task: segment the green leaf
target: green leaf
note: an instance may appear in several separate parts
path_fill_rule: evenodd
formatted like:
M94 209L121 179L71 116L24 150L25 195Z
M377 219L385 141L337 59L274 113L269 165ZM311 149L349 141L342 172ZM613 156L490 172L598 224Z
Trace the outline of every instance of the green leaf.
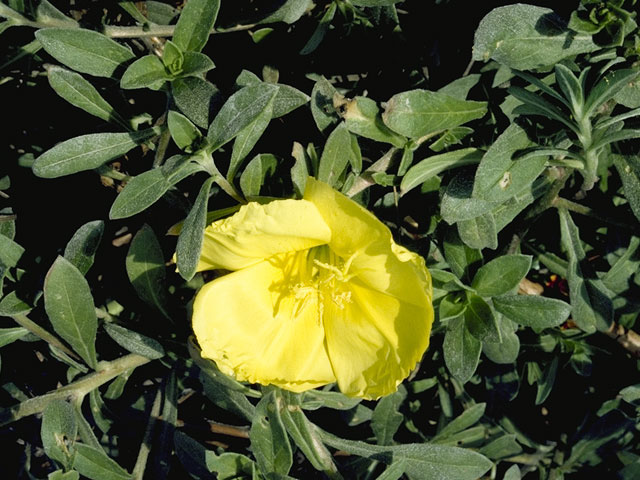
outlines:
M293 463L293 455L288 436L280 415L283 406L281 397L277 397L271 392L261 399L256 408L256 413L251 424L250 437L252 451L262 473L267 476L271 473L287 475Z
M593 116L594 112L604 103L612 98L625 87L632 83L640 74L640 70L634 69L621 69L612 71L607 74L590 90L585 102L585 116Z
M306 410L316 410L320 408L328 408L336 410L350 410L360 403L361 399L354 397L348 397L339 392L316 390L314 389L303 392L301 407Z
M246 156L249 154L257 142L264 133L272 118L275 97L273 97L253 121L241 130L235 139L233 147L227 175L227 180L232 181L235 177L237 172ZM260 180L264 180L264 174Z
M523 160L512 160L514 153L518 150L526 148L532 145L524 130L516 124L511 124L498 138L484 155L476 172L472 197L495 202L502 202L514 196L527 188L531 188L532 182L541 174L545 167L546 156L539 156Z
M624 155L614 155L614 164L622 181L624 190L624 195L628 202L636 218L640 221L640 156Z
M464 244L457 233L457 229L448 228L443 242L445 258L452 271L456 276L469 282L471 279L471 270L477 268L477 264L481 263L483 258L481 253L478 249L473 249Z
M494 440L480 449L480 453L493 460L496 460L513 456L522 452L522 448L516 440L516 434L511 434L509 435L504 435ZM504 479L506 480L508 476L506 472Z
M466 291L467 301L467 306L464 313L464 319L468 331L479 340L484 340L500 342L500 333L498 327L497 320L490 306L485 300L471 292Z
M300 51L300 55L307 55L316 50L321 43L330 27L331 23L334 19L337 8L337 4L333 1L325 11L320 19L316 28L311 36L304 46Z
M74 234L65 247L64 256L69 261L84 275L86 274L92 265L104 231L104 223L101 219L87 223L81 226Z
M515 362L518 356L520 349L520 341L518 336L514 331L517 327L512 321L507 318L503 317L499 325L501 342L483 341L483 352L492 362L500 364L510 364Z
M215 455L214 452L208 452L206 459L206 464L209 471L217 474L217 480L234 480L244 478L258 479L255 464L251 459L241 454L228 452L220 455Z
M550 9L532 5L515 4L493 9L481 21L475 33L473 49L473 59L477 61L487 61L491 59L517 70L530 70L553 65L565 58L597 50L599 48L593 41L590 35L578 34L566 28L566 23Z
M281 400L276 404L280 410L281 417L286 430L293 440L316 470L327 472L331 476L338 472L331 455L322 442L313 424L309 422L304 413L300 407L299 396L296 394L282 390L275 390L275 398Z
M479 268L472 282L471 287L475 289L480 296L485 297L491 297L507 293L515 289L526 275L531 267L532 257L524 255L505 255L496 258L485 265Z
M192 145L196 144L202 136L200 132L194 124L185 116L173 110L168 112L167 122L170 133L173 140L180 149L190 152L193 151Z
M569 258L567 277L569 288L572 318L579 328L592 334L596 329L603 331L607 330L613 318L613 306L605 291L606 289L600 280L593 278L587 278L583 272L583 261L586 256L579 236L579 232L569 213L566 209L560 208L558 212L560 217L561 237L561 242Z
M149 88L157 91L170 77L165 68L160 58L155 55L146 55L132 63L123 74L120 83L120 87L124 89L128 89Z
M223 145L234 138L238 133L254 121L267 107L278 91L278 86L265 83L261 84L245 87L231 96L226 102L218 113L209 127L208 136L211 151L215 151Z
M378 402L373 412L371 420L371 428L376 438L378 445L389 445L393 444L393 438L397 431L404 421L404 415L398 411L406 396L405 390L392 393L381 398Z
M77 471L73 470L66 472L62 470L56 470L48 475L47 480L79 480L79 474Z
M175 74L182 72L184 62L185 58L183 52L177 47L175 43L170 40L166 40L162 54L162 62L167 69L170 73Z
M164 255L156 236L151 228L145 224L136 234L131 243L126 259L126 267L128 278L139 296L147 303L162 312L165 317L170 318L167 308L165 265Z
M441 204L441 215L443 220L450 224L473 219L489 212L494 206L492 202L481 199L472 198L473 180L469 175L463 174L457 174L451 181L447 187L443 196Z
M188 156L178 155L168 159L163 167L153 169L136 176L130 180L116 198L109 212L109 219L119 219L129 217L138 213L149 207L162 197L172 186L188 176L201 170L200 166L194 162Z
M211 83L201 78L195 77L188 77L174 80L171 84L172 95L177 107L192 121L198 126L202 128L207 128L211 122L215 114L220 108L224 100L220 91Z
M173 41L179 49L185 52L192 51L197 52L201 51L207 42L217 17L220 6L220 0L188 0L180 15L174 32Z
M75 447L76 451L73 467L76 470L82 475L92 480L131 480L131 476L102 450L85 444L77 443Z
M158 134L158 129L152 128L137 132L125 133L104 133L83 135L63 142L57 145L36 158L32 168L35 175L44 178L55 178L83 171L97 168L108 162L118 158L150 138Z
M632 237L627 248L625 249L623 254L617 259L608 272L602 277L602 281L606 288L618 294L620 294L632 287L634 275L640 270L640 253L638 249L640 248L640 238L636 237Z
M386 468L382 474L375 479L377 480L396 480L400 479L405 472L406 468L403 461L397 461L399 462L394 462Z
M0 301L0 317L4 316L9 317L22 314L25 314L32 310L32 307L24 301L18 297L15 291L12 291L4 296Z
M20 339L29 333L29 331L22 327L17 327L13 328L0 328L0 348L16 341ZM1 313L0 311L0 315L5 316Z
M483 343L470 333L463 318L459 317L450 321L445 336L443 346L445 364L453 376L463 383L466 383L474 374L478 364Z
M403 194L442 172L451 169L473 164L477 164L483 156L483 152L475 148L466 148L429 157L412 166L403 177L401 184L401 190Z
M363 457L381 461L387 464L404 461L406 474L413 480L477 480L492 467L492 463L485 457L469 449L425 443L413 444L407 444L396 446L381 446L368 444L364 442L343 439L318 429L322 439L325 443L335 448Z
M339 93L326 78L322 77L315 83L312 91L311 100L311 112L317 127L322 132L332 125L337 123L340 119L340 116L334 105L334 96Z
M458 232L463 242L471 248L480 250L484 248L496 249L498 247L497 228L495 218L491 213L486 213L470 219L458 222Z
M258 154L249 162L240 179L240 188L246 198L258 196L267 176L271 176L275 173L277 166L277 160L275 156L271 154Z
M288 0L283 3L281 2L277 2L280 6L274 11L264 18L259 21L258 24L282 22L289 24L295 23L298 20L312 7L312 0Z
M480 403L473 405L467 409L460 415L447 424L436 434L431 441L435 443L441 442L443 440L476 424L483 417L486 407L486 403Z
M465 296L459 292L452 292L443 297L439 304L438 308L439 320L442 322L456 318L461 315L463 315L467 305Z
M521 475L519 467L516 465L512 465L505 473L503 480L521 480Z
M470 90L479 82L481 75L479 74L472 74L461 77L455 80L438 90L438 92L461 100L465 100Z
M403 147L407 139L393 132L384 124L380 115L380 111L375 101L366 97L357 96L346 104L343 115L347 129L351 132L369 139L391 144L399 148Z
M68 470L73 461L74 447L78 430L73 409L73 407L66 401L62 399L54 399L46 405L43 413L41 429L41 437L43 446L47 456L61 463Z
M382 117L386 125L394 131L408 137L417 138L440 131L455 127L475 119L481 118L487 112L487 102L481 102L460 100L445 94L424 90L413 90L394 95L387 103Z
M0 266L7 268L12 268L16 266L20 258L24 252L24 248L9 238L3 235L0 235Z
M496 310L515 322L520 324L538 329L555 327L561 324L568 318L571 311L571 306L560 300L540 296L528 295L505 295L493 298L493 304Z
M203 184L191 210L184 222L182 230L179 237L176 249L177 263L177 267L180 274L185 280L190 280L195 274L200 257L206 224L207 206L211 187L215 179L211 176Z
M179 72L179 76L201 76L216 67L211 59L205 54L194 52L184 52L184 59L181 72Z
M41 23L52 26L58 26L77 27L78 23L74 20L66 16L47 0L41 0L35 9L35 19Z
M278 118L287 114L310 101L310 97L309 96L297 89L288 85L280 84L276 84L278 91L275 98L273 107L272 118Z
M44 288L44 295L45 309L54 329L80 356L91 367L95 369L97 365L95 346L97 327L97 321L93 299L89 286L81 272L71 263L63 257L59 256L55 261L45 277Z
M440 135L438 139L429 145L429 149L435 152L439 152L443 150L447 149L453 145L460 144L462 139L474 132L474 130L469 127L459 126L448 129Z
M112 77L117 69L124 63L134 58L133 54L130 49L97 32L89 30L76 28L47 28L36 31L35 36L47 52L57 60L70 68L80 72L102 77Z
M317 179L335 187L341 178L348 164L353 161L352 137L344 123L340 123L332 132L328 138L322 153L319 165Z
M566 99L568 99L572 112L578 119L582 117L583 113L584 95L582 84L569 68L561 64L557 64L555 67L555 74L556 80Z
M536 405L540 405L547 399L553 388L557 372L559 361L559 356L555 356L550 364L545 367L538 385L535 403Z
M111 338L122 347L130 352L152 359L157 359L162 357L166 354L161 344L155 340L151 338L113 323L105 323L104 328Z
M105 121L114 122L126 128L128 124L122 118L91 84L79 74L57 66L52 66L47 69L49 83L56 93L71 104Z
M215 455L214 453L208 450L198 442L179 430L174 433L173 440L176 455L186 470L199 479L211 479L216 478L210 472L208 465L208 457Z

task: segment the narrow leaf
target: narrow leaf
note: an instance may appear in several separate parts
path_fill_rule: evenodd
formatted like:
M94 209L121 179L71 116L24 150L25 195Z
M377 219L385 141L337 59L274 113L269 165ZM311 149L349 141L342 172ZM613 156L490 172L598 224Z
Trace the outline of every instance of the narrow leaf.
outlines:
M92 480L130 480L131 476L101 449L95 448L84 444L78 443L76 446L76 453L73 466L80 474Z
M47 52L57 60L76 71L102 77L112 77L119 66L135 57L130 49L97 32L85 29L73 28L47 28L38 30L35 35Z
M125 133L104 133L84 135L62 142L41 155L36 159L32 167L35 175L44 178L54 178L96 168L110 161L118 158L158 133L157 129L153 128L137 132Z
M546 328L551 328L560 325L568 318L571 311L571 306L560 300L540 296L524 295L505 295L493 298L493 304L496 310L515 322L527 326L539 329Z
M442 93L423 90L413 90L394 95L387 103L382 117L386 125L394 131L408 137L416 138L458 126L469 121L480 118L487 112L487 102L481 102L461 100Z
M113 108L88 81L79 74L57 66L51 66L47 71L50 85L56 92L59 95L73 105L103 120L111 122L115 122L126 128L127 124Z
M475 33L473 49L473 59L477 61L487 61L491 59L517 70L529 70L554 65L564 58L593 51L599 48L593 41L590 35L578 34L566 28L566 23L550 9L532 5L515 4L493 9L481 21Z
M471 287L475 289L481 297L491 297L503 294L515 289L528 272L532 261L532 257L524 255L504 255L493 260L480 268L473 279Z
M156 236L151 228L145 224L136 234L131 243L126 259L126 268L129 279L137 293L145 302L161 311L165 317L170 318L167 308L165 265L164 256Z
M479 163L482 157L484 152L475 148L466 148L429 157L419 162L411 167L404 176L401 183L401 189L403 194L416 187L433 177L447 170L460 167Z
M340 123L333 131L328 138L321 156L318 171L317 179L333 186L337 185L351 159L354 154L351 146L352 142L351 135L344 123Z
M161 344L155 340L151 338L113 323L104 323L105 330L114 341L130 352L152 359L157 359L162 357L166 354Z
M239 132L234 142L233 148L227 175L227 180L232 181L235 177L237 172L242 162L251 151L266 129L272 118L275 97L272 97L261 113L248 125Z
M76 267L63 257L58 256L47 274L44 284L44 293L45 309L54 329L83 359L90 367L95 368L97 364L95 346L97 327L97 321L93 299L89 286L83 275Z
M404 421L404 415L399 412L399 408L404 400L406 393L402 391L397 391L380 399L377 404L372 415L371 423L371 427L376 437L378 445L391 445L394 437L398 429Z
M248 164L241 176L240 181L240 187L246 198L258 196L262 187L265 182L265 178L274 174L277 167L277 161L276 157L270 154L258 154Z
M492 467L492 462L485 457L471 450L450 446L435 445L427 443L409 444L394 446L380 446L368 444L364 442L343 439L318 429L323 441L333 447L366 458L378 460L388 464L400 461L405 463L405 471L413 480L477 480Z
M206 225L207 207L211 187L215 179L211 176L203 184L191 210L184 222L182 230L179 237L176 249L177 263L177 267L181 275L185 280L189 280L195 275L201 252L204 235L204 230Z
M87 223L81 226L74 234L65 247L64 257L72 263L84 276L93 263L95 255L103 235L104 229L104 223L101 219Z
M193 123L185 116L173 110L168 112L167 123L172 138L178 147L189 152L193 151L192 145L194 145L201 137L201 133Z
M445 363L449 371L461 382L466 383L474 374L478 364L482 347L481 341L475 338L468 330L462 317L450 321L445 335L443 347Z
M284 475L288 474L293 462L293 455L288 436L280 415L282 408L282 397L276 397L272 391L261 399L256 408L256 414L251 425L250 436L252 450L261 471L266 476L272 473Z
M213 28L220 6L220 0L188 0L178 20L174 34L173 41L181 50L186 52L191 51L199 52L203 49Z
M232 139L259 116L278 92L278 86L265 83L257 85L245 87L231 96L223 106L209 127L208 136L211 150L214 151Z

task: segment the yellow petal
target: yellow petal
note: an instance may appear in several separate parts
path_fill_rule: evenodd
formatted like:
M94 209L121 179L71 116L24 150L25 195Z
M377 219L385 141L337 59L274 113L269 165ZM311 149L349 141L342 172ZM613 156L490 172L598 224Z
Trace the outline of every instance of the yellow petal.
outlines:
M304 199L310 201L315 205L332 232L331 240L328 244L336 254L346 258L381 238L390 238L391 234L388 228L377 219L374 215L352 200L343 195L324 183L309 177L306 184Z
M324 331L319 318L317 292L311 291L305 295L295 295L295 280L298 276L299 263L306 258L306 251L295 254L281 255L217 279L207 284L199 291L194 302L193 327L197 339L202 349L202 355L215 361L223 373L235 376L239 380L272 385L298 392L335 382L335 378L326 352Z
M396 244L389 229L370 212L352 200L323 183L310 177L307 181L304 198L315 204L332 232L332 237L329 245L333 251L345 259L352 258L351 272L372 288L396 297L402 300L425 308L431 303L432 295L431 279L422 257Z
M298 251L327 243L331 237L331 232L313 203L303 200L288 200L276 200L264 205L253 202L244 206L233 216L215 222L206 229L198 270L221 268L229 270L238 270L257 263L279 253Z
M325 302L324 321L328 354L340 389L344 394L369 399L375 399L394 392L399 384L407 377L427 349L433 316L433 308L429 305L420 307L400 300L393 296L382 294L369 288L357 280L352 280L349 284L351 295L351 303L337 305L332 302Z

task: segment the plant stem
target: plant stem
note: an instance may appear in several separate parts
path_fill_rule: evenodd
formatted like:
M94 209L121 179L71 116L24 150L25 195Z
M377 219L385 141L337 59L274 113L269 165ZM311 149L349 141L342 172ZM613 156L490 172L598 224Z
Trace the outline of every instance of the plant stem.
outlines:
M172 37L175 31L176 25L168 25L147 24L139 26L126 26L104 25L102 33L111 38L129 38L154 37ZM9 7L0 3L0 17L4 17L17 26L25 26L37 29L51 27L60 27L59 22L51 21L53 22L32 21L23 16ZM245 24L226 28L218 28L211 31L210 34L225 33L230 33L249 30L257 26L257 24ZM70 23L64 26L68 28L80 28L79 24L75 27Z
M12 317L18 324L51 345L54 346L73 358L77 360L82 361L80 357L59 340L56 336L52 334L31 320L24 314L19 314Z
M638 233L638 229L627 223L614 220L609 217L599 214L591 208L571 201L562 197L558 197L554 204L555 208L564 208L568 210L597 220L609 225L632 232Z
M90 392L116 377L125 371L142 365L151 361L149 358L135 354L130 354L109 362L99 364L99 370L84 377L68 385L40 396L24 401L11 407L0 410L0 427L30 415L41 413L52 400L57 399L69 399L77 397L83 397Z
M615 322L613 322L609 329L603 333L615 340L625 349L635 356L640 358L640 335L634 331L630 330Z
M359 176L355 180L352 186L346 194L348 197L352 197L369 187L375 183L372 177L372 174L380 172L384 172L389 168L394 154L400 150L396 147L392 147L379 159L370 166Z
M159 388L156 394L151 410L149 414L149 418L145 432L136 461L135 465L132 471L132 476L133 480L143 480L146 465L151 448L153 430L160 414L160 410L162 399L161 389Z

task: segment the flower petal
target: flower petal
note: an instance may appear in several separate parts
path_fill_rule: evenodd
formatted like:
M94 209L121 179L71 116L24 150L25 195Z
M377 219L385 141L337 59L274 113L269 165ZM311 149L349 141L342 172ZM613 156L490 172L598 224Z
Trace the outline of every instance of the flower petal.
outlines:
M381 238L391 238L391 234L388 228L371 213L351 199L338 192L326 184L309 177L306 184L304 199L310 201L315 205L332 232L331 240L328 244L336 254L346 258Z
M257 263L274 255L302 250L327 243L331 237L331 231L312 202L288 199L286 200L276 200L264 205L252 202L240 208L238 212L230 217L215 222L206 229L198 270L221 268L229 270L238 270Z
M323 183L310 177L307 182L304 198L315 204L332 232L332 237L329 245L334 252L345 259L352 258L351 272L372 288L396 297L406 302L425 308L432 301L432 292L431 279L422 257L396 244L389 229L370 212L352 200Z
M394 392L399 384L406 378L421 358L429 344L429 336L433 319L433 310L430 304L421 307L401 301L396 297L383 294L369 288L358 280L352 280L349 285L351 293L351 302L340 307L330 302L325 302L324 317L327 350L340 389L344 394L369 399L375 399Z
M193 328L204 357L214 360L223 373L235 376L238 380L264 384L273 384L282 388L298 392L335 382L335 378L329 362L324 343L324 332L319 317L317 292L310 292L303 298L292 294L291 281L296 278L300 260L304 261L307 252L296 254L281 255L217 279L205 285L199 292L194 303Z

